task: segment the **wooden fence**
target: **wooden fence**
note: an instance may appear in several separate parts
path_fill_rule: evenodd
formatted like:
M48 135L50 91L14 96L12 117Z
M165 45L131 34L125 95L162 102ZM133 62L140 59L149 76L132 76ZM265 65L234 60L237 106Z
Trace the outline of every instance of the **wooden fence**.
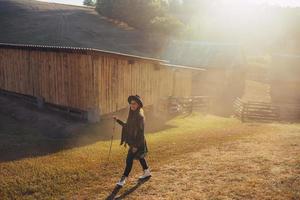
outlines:
M275 105L272 105L272 103L262 102L248 101L246 102L238 98L234 101L234 108L235 116L239 118L243 122L253 121L266 122L279 121L280 119L279 107Z
M208 112L210 105L210 98L206 96L194 96L190 97L169 97L167 102L168 106L168 110L169 114L188 113L190 113L194 111L201 112Z

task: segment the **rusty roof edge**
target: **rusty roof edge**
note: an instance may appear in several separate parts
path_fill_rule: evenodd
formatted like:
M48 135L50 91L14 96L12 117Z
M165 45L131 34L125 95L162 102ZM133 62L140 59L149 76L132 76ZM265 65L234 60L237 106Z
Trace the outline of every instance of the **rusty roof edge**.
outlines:
M129 57L137 59L148 60L160 63L160 62L165 63L169 63L169 61L160 59L147 57L134 55L130 54L123 53L111 51L103 50L95 49L91 49L92 51L97 52L111 54L127 57Z
M130 58L142 60L146 60L159 63L170 63L168 62L170 61L153 58L140 56L128 54L118 52L103 50L93 48L81 47L74 47L58 46L42 45L22 44L4 43L0 43L0 48L6 47L15 48L24 48L24 49L28 48L32 48L50 50L54 50L52 51L59 50L63 50L79 52L81 51L86 52L96 52L109 54L114 55L122 56Z
M194 70L203 71L207 71L207 69L203 68L192 67L188 66L179 65L171 64L167 62L168 63L160 63L161 65L166 66L178 68L181 68Z
M52 2L41 2L43 3L50 4L59 5L71 7L74 7L86 9L95 9L95 6L90 6L80 5L68 4L64 3Z

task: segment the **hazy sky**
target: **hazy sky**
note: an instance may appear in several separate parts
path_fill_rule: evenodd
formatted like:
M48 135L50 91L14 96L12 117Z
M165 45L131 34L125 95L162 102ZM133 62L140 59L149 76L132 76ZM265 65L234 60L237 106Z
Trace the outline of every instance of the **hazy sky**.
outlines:
M276 5L287 6L297 7L300 6L300 0L252 0L260 3L267 3ZM236 0L239 1L243 1L241 0Z
M264 3L264 2L277 5L288 6L300 6L300 0L251 0L253 1L247 0L224 0L226 3L226 1L233 2L239 2L239 3L247 1L250 2L254 2ZM69 4L80 5L82 5L83 0L39 0L42 1L53 2Z

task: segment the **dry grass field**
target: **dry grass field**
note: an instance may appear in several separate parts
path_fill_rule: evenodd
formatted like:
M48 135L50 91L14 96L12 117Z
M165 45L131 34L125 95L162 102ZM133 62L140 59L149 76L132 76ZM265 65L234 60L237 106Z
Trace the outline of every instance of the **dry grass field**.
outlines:
M137 183L137 177L141 172L139 165L135 163L133 171L127 185L116 194L115 199L296 199L300 199L300 124L272 124L242 123L233 118L223 118L209 115L205 116L194 112L191 116L179 116L167 122L168 128L147 135L150 150L148 161L153 172L153 178L143 183ZM0 163L0 193L1 199L106 199L114 189L115 185L123 170L126 150L119 146L119 140L113 141L113 148L110 163L106 162L110 142L98 140L94 143L63 150L63 148L56 152L34 157L26 157L10 161L4 161ZM91 133L86 136L91 138ZM2 137L2 142L6 139Z
M91 125L47 111L42 111L9 98L0 96L0 200L86 200L119 199L142 200L182 200L186 199L209 200L226 200L231 199L250 200L300 200L300 123L241 123L238 119L195 113L185 116L181 115L164 121L146 112L146 136L149 147L148 161L153 174L152 178L143 182L138 182L137 178L141 172L139 164L135 161L132 173L126 185L119 190L114 187L121 175L124 167L127 150L119 145L120 127L113 134L111 118L96 125ZM0 42L91 47L128 53L145 54L150 55L153 49L145 49L150 46L146 41L147 36L122 24L116 26L114 22L100 16L92 9L63 5L42 3L31 0L0 0ZM247 82L244 100L270 101L269 86L252 80ZM109 139L114 134L111 158L108 163Z

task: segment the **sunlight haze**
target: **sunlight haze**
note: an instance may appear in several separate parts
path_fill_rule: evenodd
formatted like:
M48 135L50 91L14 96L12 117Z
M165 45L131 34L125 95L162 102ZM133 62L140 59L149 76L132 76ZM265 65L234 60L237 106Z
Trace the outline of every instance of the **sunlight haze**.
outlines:
M267 4L284 6L299 7L300 5L300 0L250 0L223 0L223 2L227 2L232 3L242 4L246 2L248 3L252 3L255 2L261 4ZM82 5L83 0L39 0L41 1L48 2L59 3L75 5Z

